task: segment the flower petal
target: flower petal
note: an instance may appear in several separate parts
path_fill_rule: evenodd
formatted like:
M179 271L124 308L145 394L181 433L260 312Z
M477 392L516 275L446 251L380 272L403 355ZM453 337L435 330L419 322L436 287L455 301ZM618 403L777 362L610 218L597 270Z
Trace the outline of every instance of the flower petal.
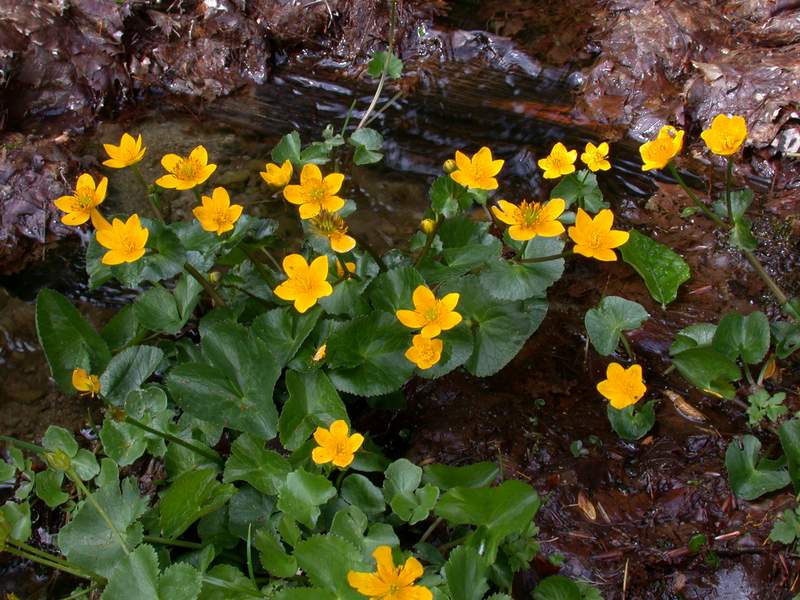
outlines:
M170 153L165 155L161 159L161 164L164 169L173 174L183 159L179 155Z
M294 253L286 256L282 262L282 267L289 278L305 277L309 270L309 266L306 260L302 255Z
M441 306L450 311L454 310L458 303L460 298L460 294L454 292L448 294L443 297L440 301Z
M314 258L309 267L309 278L316 281L324 281L327 279L329 267L328 257L324 255Z
M390 592L389 584L382 581L378 575L371 573L363 573L351 571L347 575L347 579L350 586L354 588L363 595L372 598L381 598Z
M326 189L327 193L332 196L338 193L341 188L345 178L343 174L339 173L331 173L325 177L323 181Z
M409 557L399 571L398 576L397 584L402 587L411 586L415 580L420 578L424 574L424 570L420 562L415 557Z
M414 291L412 295L412 300L416 310L423 311L435 308L436 304L436 298L432 291L426 285L419 285Z
M401 309L396 311L396 318L405 326L414 329L424 327L428 320L419 313L415 311Z
M208 155L207 151L203 145L199 145L193 149L189 155L189 159L197 161L199 164L204 166L208 164Z
M334 452L330 449L326 447L317 447L312 450L312 459L315 464L325 464L333 461L334 456Z
M300 175L300 183L302 187L322 180L322 175L318 166L309 162L308 164L304 165Z

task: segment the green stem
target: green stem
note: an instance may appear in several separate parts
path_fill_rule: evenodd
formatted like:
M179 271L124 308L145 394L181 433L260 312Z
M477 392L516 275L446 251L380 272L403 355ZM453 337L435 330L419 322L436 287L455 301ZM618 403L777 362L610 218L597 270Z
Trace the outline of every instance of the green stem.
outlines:
M441 216L437 216L432 229L427 235L425 244L422 249L420 253L414 263L414 267L418 266L429 252L438 231L441 221Z
M0 435L0 441L6 442L14 445L22 449L39 454L44 454L47 450L40 446L19 440L11 436L4 435Z
M725 194L727 211L729 220L732 226L734 223L734 219L732 207L731 194L731 189L733 165L733 158L729 157L727 161L726 179L725 188Z
M171 540L166 538L155 536L148 536L146 535L142 538L144 542L155 544L191 549L201 549L205 547L204 545L200 543L181 540Z
M397 0L390 0L391 4L390 15L390 26L388 47L386 57L376 91L367 110L362 117L356 129L357 130L364 127L369 116L374 109L381 95L387 76L389 64L393 53L395 32L396 12L396 8Z
M163 223L164 219L162 214L158 206L154 200L150 192L150 186L146 181L140 169L138 164L133 165L133 170L144 189L146 198L152 209L157 219Z
M671 161L668 166L670 172L676 180L679 185L698 209L713 222L718 226L724 227L725 223L698 198L688 186L685 181L677 170Z
M341 130L340 135L344 136L348 125L352 117L353 111L357 103L357 99L354 99L350 106L346 115L344 123Z
M225 464L217 454L210 450L196 446L172 434L152 428L138 420L132 417L126 415L125 422L141 429L147 432L160 437L170 442L174 443L210 460L216 464L223 465Z
M117 540L127 557L130 555L130 551L123 537L112 521L107 513L97 501L78 476L73 469L69 468L66 472L69 477L83 493L104 521L111 530L117 539Z
M184 264L184 268L189 275L190 275L201 285L212 300L215 306L225 306L225 302L208 280L196 269L188 262Z
M438 517L426 530L419 539L418 544L424 543L430 536L435 530L444 520L442 517Z
M253 251L243 246L239 246L251 262L256 270L265 282L271 287L276 284L276 279L274 275L270 273L258 259ZM261 249L275 262L279 273L281 271L280 267L275 260L265 249Z
M533 263L539 263L551 261L566 258L572 254L572 250L566 250L563 252L558 254L545 256L519 259L515 262L528 264Z
M92 585L88 589L75 592L66 597L65 597L60 600L77 600L78 598L82 598L86 596L92 592L94 588Z
M72 566L54 561L13 548L7 545L3 551L23 559L32 561L46 567L62 571L77 577L89 580L95 580L99 577L87 573Z
M394 95L378 110L371 117L365 124L365 127L369 125L379 117L384 112L391 106L392 106L397 99L402 96L403 92L399 91Z
M67 562L64 558L39 549L22 542L14 540L7 540L6 543L15 546L18 550L27 552L36 555L53 562L57 562L69 566Z
M244 587L238 586L227 581L208 575L203 575L203 582L211 586L226 590L234 591L257 598L263 598L261 593Z
M630 343L624 333L621 333L620 338L627 355L632 361L636 359L635 355L632 350Z
M767 286L782 308L796 318L793 310L785 308L790 300L780 287L766 271L756 256L749 250L742 250L743 254L762 280Z
M386 266L378 253L366 240L366 239L350 231L349 235L355 239L358 246L364 249L373 259L377 264L381 272L386 272L387 270Z

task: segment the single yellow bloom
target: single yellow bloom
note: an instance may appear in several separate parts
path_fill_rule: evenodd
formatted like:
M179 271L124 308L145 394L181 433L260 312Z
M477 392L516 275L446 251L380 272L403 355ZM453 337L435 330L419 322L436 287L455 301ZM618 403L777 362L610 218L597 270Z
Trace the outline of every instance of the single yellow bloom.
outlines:
M325 359L327 352L327 344L322 344L316 351L312 358L313 362L319 362Z
M319 426L312 435L319 446L313 449L312 456L314 463L320 465L330 463L337 467L346 468L353 462L355 454L365 441L363 435L356 433L349 435L349 426L344 420L336 420L331 424L329 430Z
M283 259L282 267L289 278L274 289L275 295L284 300L293 302L295 308L298 312L303 313L316 304L320 298L333 294L333 287L327 282L328 270L328 256L320 256L313 260L309 265L304 257L298 254L290 254Z
M544 170L543 177L546 179L555 179L574 172L575 168L574 164L577 157L577 150L568 150L561 142L557 142L553 147L549 155L546 157L537 161L538 166Z
M511 238L518 241L527 241L537 236L548 237L553 237L564 233L565 229L562 223L557 220L565 209L565 201L559 198L555 198L543 204L536 202L530 203L524 200L517 206L505 200L498 200L499 207L492 207L492 211L496 218L510 226L508 231Z
M116 217L109 227L97 230L96 237L98 243L109 251L104 254L101 263L108 265L137 262L145 253L145 246L150 232L146 228L141 226L138 214L132 214L125 223Z
M343 219L339 215L323 210L310 220L312 229L319 235L328 239L332 250L338 253L343 253L351 251L356 245L355 239L347 234L348 227Z
M356 264L350 261L346 261L343 266L343 264L337 257L336 262L336 269L337 275L340 279L344 277L346 270L348 274L349 273L356 273Z
M213 232L220 235L233 229L236 222L242 214L243 206L236 204L231 205L228 192L223 187L215 187L211 197L205 195L201 197L202 205L193 209L193 213L205 231Z
M661 128L655 140L648 141L640 146L640 154L643 162L642 171L657 169L662 169L667 166L672 159L681 151L683 146L684 132L668 125Z
M80 368L75 368L72 373L72 385L82 396L87 395L93 398L97 396L101 390L101 385L98 375L90 374L84 369Z
M615 362L608 365L606 375L606 379L597 384L596 388L610 403L612 407L620 410L634 404L643 397L647 390L643 380L642 367L636 363L627 369Z
M443 343L441 339L437 338L428 338L416 333L412 340L412 346L408 348L404 356L422 370L428 369L440 361L443 348Z
M332 213L342 208L345 203L343 199L336 195L340 190L344 180L344 175L335 172L323 177L319 167L311 163L304 165L300 175L300 185L287 185L282 192L288 202L298 205L301 219L308 219L314 217L324 210Z
M414 304L414 310L397 310L396 315L399 321L408 328L421 329L420 335L427 338L433 338L439 335L442 331L451 329L461 322L462 316L454 310L461 296L457 293L449 293L441 299L437 299L431 290L426 285L419 285L412 294L412 300Z
M282 188L288 184L291 179L293 172L293 166L290 160L285 160L281 166L273 163L266 163L264 171L259 174L266 183L277 188Z
M747 137L747 128L745 120L741 115L729 116L722 114L718 114L713 120L710 128L705 130L701 133L701 137L712 152L721 156L729 156L737 152Z
M456 169L450 172L450 177L458 183L471 189L493 190L498 188L498 183L495 177L503 167L504 163L502 159L493 160L492 153L488 147L483 147L471 158L457 150L455 156Z
M414 557L408 558L403 566L395 567L393 560L391 546L382 545L376 548L372 555L376 561L376 571L372 573L349 571L347 577L349 585L371 600L432 600L433 596L430 590L424 586L414 585L414 582L424 574L424 570L420 562Z
M102 178L97 185L91 175L83 173L78 178L74 194L69 196L62 196L54 201L55 206L66 214L62 216L61 220L65 225L76 226L87 222L90 218L93 210L104 201L106 194L108 181L106 177Z
M200 145L192 150L189 156L185 158L175 154L168 154L162 157L161 162L163 167L169 174L163 176L156 180L156 184L164 188L182 190L188 190L205 182L216 169L217 165L208 163L208 154L204 146Z
M582 209L578 208L574 226L569 227L568 235L575 243L573 251L584 256L602 261L617 261L617 256L613 249L625 244L629 238L629 232L617 230L612 230L614 216L611 210L603 209L593 218Z
M600 170L605 171L611 169L611 165L608 160L609 150L609 143L603 142L597 146L592 143L587 143L584 151L580 157L581 161L593 172Z
M428 235L432 234L435 229L436 223L433 219L426 218L428 219L423 219L420 223L420 227L421 231Z
M103 144L104 148L110 159L103 162L105 166L118 169L127 167L135 164L142 160L146 150L142 145L142 136L140 135L135 139L126 132L121 137L119 145Z

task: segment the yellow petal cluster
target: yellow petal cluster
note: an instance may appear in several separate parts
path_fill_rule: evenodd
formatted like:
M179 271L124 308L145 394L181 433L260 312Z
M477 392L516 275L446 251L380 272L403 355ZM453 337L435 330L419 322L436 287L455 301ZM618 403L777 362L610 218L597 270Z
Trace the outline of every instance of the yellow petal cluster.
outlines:
M290 160L286 159L281 166L273 163L266 163L265 167L265 171L260 172L260 175L266 183L276 188L283 188L289 183L293 174L293 166Z
M176 154L168 154L162 157L161 164L168 173L156 180L156 184L166 189L187 190L205 182L217 168L217 164L209 164L207 151L204 146L200 145L193 149L187 157L182 157Z
M356 263L349 261L344 262L344 265L337 257L336 262L336 271L337 275L340 279L344 277L346 273L351 274L356 273Z
M319 256L309 264L301 254L289 254L283 260L282 265L288 279L277 286L274 290L275 295L284 300L293 302L295 309L300 313L304 313L318 302L320 298L333 294L333 287L327 282L328 270L328 256Z
M351 251L356 246L356 240L347 234L348 228L343 218L337 214L323 210L310 220L311 226L315 233L328 239L332 250L338 253L343 253Z
M102 257L102 263L108 265L115 265L134 262L140 259L145 253L145 247L149 234L148 230L142 226L138 214L132 214L125 223L118 218L114 218L110 226L97 229L96 238L99 244L108 250Z
M546 157L537 161L538 166L544 171L543 176L546 179L555 179L574 172L575 168L574 164L577 157L577 150L568 150L561 142L557 142L553 147L549 155Z
M443 349L443 341L438 338L428 338L420 334L413 335L412 344L405 352L405 356L408 360L416 365L419 369L424 370L429 369L440 361Z
M557 219L565 211L565 201L559 198L555 198L543 204L536 202L528 202L523 200L519 205L515 205L505 200L498 200L498 207L492 207L493 214L502 222L510 225L508 231L511 238L518 241L527 241L537 236L552 237L562 234L565 230L564 226Z
M627 369L618 363L614 362L607 366L606 379L598 383L596 387L599 393L605 397L615 409L622 409L634 404L643 397L647 390L643 380L643 374L641 366L636 363Z
M713 119L710 128L705 130L701 133L701 137L712 152L721 156L730 156L737 152L747 137L747 126L745 120L742 116L731 116L720 114Z
M611 229L615 217L610 209L603 209L593 218L582 209L578 208L574 226L569 227L568 235L575 243L573 251L578 254L601 261L617 261L617 256L613 249L625 244L629 238L629 232Z
M371 600L432 600L433 596L431 591L424 586L414 585L414 582L424 574L424 570L420 562L414 557L408 558L402 566L395 566L392 555L391 547L384 545L376 548L372 555L376 561L376 571L372 573L349 571L347 577L349 585Z
M596 147L593 143L586 143L585 150L580 157L581 161L588 167L590 171L595 172L599 170L605 171L611 169L611 165L608 159L609 151L609 146L607 142L603 142Z
M299 206L299 211L301 219L309 219L316 216L323 210L333 213L344 206L344 200L336 194L340 191L344 178L343 174L335 172L323 177L319 167L310 163L305 165L300 173L300 185L287 185L282 192L288 202Z
M100 381L98 376L90 373L84 369L80 368L75 368L72 373L71 380L73 386L82 396L86 395L94 398L100 393L101 389Z
M501 159L494 160L491 151L488 147L481 147L477 153L470 158L460 151L456 151L455 156L456 169L450 172L450 177L458 183L469 188L483 190L493 190L498 188L498 183L495 176L499 173L505 161Z
M92 176L84 172L79 177L73 194L59 197L54 202L55 206L65 213L60 220L66 225L77 226L87 222L96 208L104 201L107 191L108 180L105 176L96 185Z
M131 166L141 161L147 148L142 146L142 137L140 134L135 140L129 133L124 133L121 137L120 141L118 145L108 144L103 145L105 150L109 158L102 163L107 167L119 169Z
M355 454L365 441L363 435L356 433L349 435L349 426L344 420L335 420L328 429L318 426L313 435L318 446L312 450L312 460L318 465L330 463L339 468L346 468L353 462Z
M682 149L684 136L685 132L677 129L671 126L663 126L660 130L655 140L648 141L640 146L640 154L643 162L642 171L665 168L670 162Z
M426 285L419 285L412 294L412 300L414 304L414 310L396 310L396 316L401 323L407 327L415 329L421 329L420 336L428 338L434 338L442 332L453 328L462 321L462 317L459 313L454 311L460 297L458 293L449 293L441 299L437 299L433 292Z
M204 230L220 235L233 229L236 222L242 214L243 206L236 204L231 204L228 192L223 187L218 187L213 190L211 197L203 195L201 198L202 205L194 208L192 212L197 219Z

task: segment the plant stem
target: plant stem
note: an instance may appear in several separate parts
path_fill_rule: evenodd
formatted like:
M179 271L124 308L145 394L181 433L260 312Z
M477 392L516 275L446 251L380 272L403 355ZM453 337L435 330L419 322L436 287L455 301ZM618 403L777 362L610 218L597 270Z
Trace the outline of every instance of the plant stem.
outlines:
M46 452L46 449L40 446L19 440L11 436L4 435L0 435L0 440L17 446L22 449L39 454L42 454Z
M414 263L414 267L418 266L428 253L431 247L438 231L441 221L441 216L437 216L436 220L432 229L430 233L427 234L426 241L420 253Z
M340 135L344 136L345 133L351 119L353 111L357 102L357 99L354 99L350 106L346 115L345 120L341 129Z
M624 333L620 333L620 338L627 355L631 360L635 360L635 355L632 350L630 343Z
M742 252L748 261L767 286L782 308L786 310L785 305L788 305L789 299L780 287L766 271L756 256L749 250L742 250ZM794 315L794 311L790 309L793 317Z
M201 549L205 547L204 545L200 543L181 540L171 540L166 538L155 536L149 536L145 535L142 539L146 542L155 544L171 546L190 549Z
M220 465L225 464L217 454L210 450L196 446L172 434L155 429L130 416L126 415L125 422L135 426L147 432L158 436L166 440L181 446Z
M670 172L676 180L679 185L698 209L713 222L718 226L724 227L725 223L698 198L688 186L671 161L668 166Z
M418 543L420 544L425 542L435 530L444 520L442 517L438 517L426 530L419 539Z
M367 110L362 117L356 129L357 130L364 127L369 116L374 109L381 95L385 82L391 57L393 54L395 30L396 12L396 6L397 0L390 0L391 6L390 12L389 35L388 48L386 53L386 57L376 91Z
M358 246L362 247L372 258L377 264L381 272L386 272L387 268L382 259L375 249L366 241L366 239L350 231L349 235L355 239Z
M126 556L130 556L130 551L122 535L116 527L105 510L100 505L85 485L72 468L66 471L69 477L82 492L111 530L117 539Z
M150 192L150 186L146 181L140 169L138 164L133 165L133 170L142 185L144 189L146 198L152 209L157 219L163 223L164 219L162 214L158 206L154 200Z
M225 302L208 280L196 269L188 262L184 264L184 268L188 274L189 274L201 285L212 300L215 306L225 306Z
M394 102L404 93L401 91L399 91L391 98L378 110L371 117L365 124L365 127L369 125L388 109L388 108L394 104Z
M31 554L36 555L53 562L57 562L69 566L67 562L64 558L39 549L22 542L14 540L7 540L6 544L11 544L17 548L18 550L27 552Z
M53 569L59 570L77 577L90 580L96 580L97 576L86 573L72 566L47 559L6 545L3 551L23 559L28 560Z
M256 270L264 281L270 286L274 286L276 282L274 277L257 258L253 251L240 245L240 249L241 249L251 262ZM264 252L274 260L265 249ZM282 271L278 266L278 272Z
M733 158L729 156L727 163L725 189L726 206L729 220L732 226L734 223L734 219L732 207L731 194L732 173L733 167Z
M515 262L522 263L539 263L551 261L565 258L569 256L573 253L571 250L566 250L563 252L558 254L545 256L519 259Z
M233 584L227 581L208 575L203 575L203 582L214 587L226 590L234 591L257 598L263 598L262 594L259 592Z

